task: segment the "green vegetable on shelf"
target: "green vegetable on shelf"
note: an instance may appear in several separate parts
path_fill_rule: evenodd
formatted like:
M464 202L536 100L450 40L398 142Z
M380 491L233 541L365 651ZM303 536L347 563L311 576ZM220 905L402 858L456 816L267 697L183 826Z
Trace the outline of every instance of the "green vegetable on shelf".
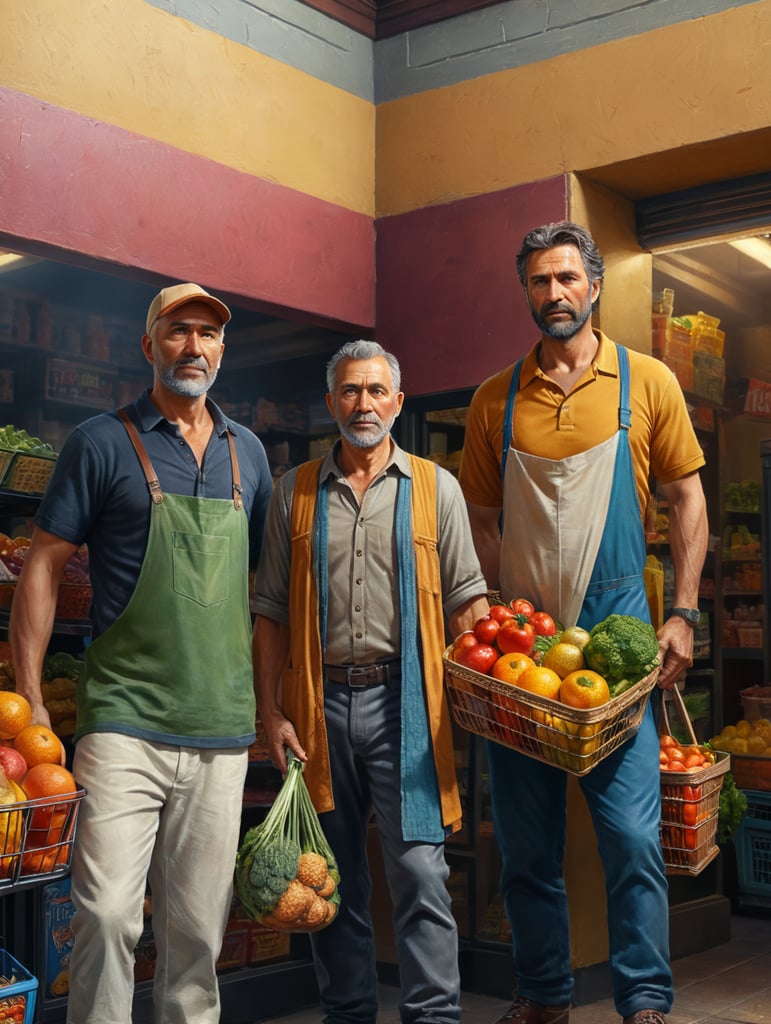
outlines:
M0 430L0 449L24 452L28 454L45 455L51 456L55 454L53 447L39 438L31 435L24 429L17 429L12 424L8 424Z
M718 842L723 845L733 841L747 807L747 799L745 793L736 786L732 773L728 772L724 777L719 799L718 820Z

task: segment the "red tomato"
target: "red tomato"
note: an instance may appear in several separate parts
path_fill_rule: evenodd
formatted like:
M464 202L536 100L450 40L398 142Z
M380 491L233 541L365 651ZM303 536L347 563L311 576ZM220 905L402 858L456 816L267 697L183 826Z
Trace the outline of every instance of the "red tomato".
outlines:
M680 761L672 759L667 764L662 766L662 769L666 771L677 772L684 772L685 768L684 764Z
M455 656L455 661L464 666L484 674L488 673L499 657L497 649L491 645L478 642L475 646L461 648Z
M535 607L528 599L518 598L511 600L510 605L511 609L517 614L528 616L532 615L535 610Z
M515 613L508 605L498 604L491 604L489 615L494 619L500 623L508 619L513 618Z
M684 844L685 848L692 850L696 849L697 836L696 829L683 829L685 842Z
M480 643L493 644L495 640L501 624L489 615L487 615L477 620L472 631L474 635Z
M529 622L533 625L536 635L547 636L554 636L557 631L554 619L546 611L534 611L529 617Z
M505 622L500 627L496 640L498 647L502 654L518 653L528 655L533 651L535 639L535 632L533 626L526 620L524 615L519 614L512 619Z
M478 642L479 642L471 629L460 634L455 640L453 646L453 657L456 661L459 653L465 648L476 646Z
M688 801L694 801L698 802L702 796L702 786L693 786L687 785L683 787L683 798Z
M685 802L683 805L683 823L688 826L692 827L696 825L697 815L697 807L695 803Z

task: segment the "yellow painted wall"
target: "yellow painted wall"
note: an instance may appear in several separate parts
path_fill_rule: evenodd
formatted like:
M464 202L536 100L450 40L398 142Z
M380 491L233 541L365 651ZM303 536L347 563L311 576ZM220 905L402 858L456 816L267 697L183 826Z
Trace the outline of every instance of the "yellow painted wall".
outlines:
M382 104L377 110L377 211L383 216L566 173L575 172L765 128L771 124L771 2L765 1L572 53Z
M370 216L374 215L374 105L139 0L0 0L0 85L243 171Z

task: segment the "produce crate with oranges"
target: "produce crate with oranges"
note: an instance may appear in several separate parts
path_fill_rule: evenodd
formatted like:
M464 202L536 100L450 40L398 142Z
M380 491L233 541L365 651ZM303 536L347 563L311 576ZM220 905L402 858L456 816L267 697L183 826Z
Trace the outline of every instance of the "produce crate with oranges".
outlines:
M473 629L459 636L444 652L446 690L453 717L462 728L576 775L586 774L639 729L648 698L657 678L658 641L651 626L631 616L611 615L589 631L574 626L563 630L548 613L535 610L531 603L518 598L509 605L492 605L489 615L477 621Z
M0 691L0 738L6 742L0 746L0 894L6 889L28 886L59 876L69 870L79 807L85 791L77 786L73 776L61 763L64 750L61 741L51 729L31 722L31 708L25 698L14 691Z
M679 744L670 733L667 710L668 701L663 701L662 728L660 736L660 777L662 818L660 834L665 865L668 874L698 875L719 853L716 841L721 787L731 764L730 754L698 744L679 689L671 689L671 700L690 738L690 744Z
M735 723L726 724L718 735L710 740L712 748L730 753L732 761L732 771L736 785L742 790L771 791L771 700L771 688L755 686L741 691L744 717Z

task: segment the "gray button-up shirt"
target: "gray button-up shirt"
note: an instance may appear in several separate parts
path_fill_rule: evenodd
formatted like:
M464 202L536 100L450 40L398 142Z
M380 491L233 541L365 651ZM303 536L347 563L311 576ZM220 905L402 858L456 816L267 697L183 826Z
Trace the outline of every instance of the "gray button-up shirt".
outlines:
M339 442L321 464L321 480L329 478L328 620L324 659L327 664L368 664L400 656L400 621L395 529L395 509L399 476L412 476L406 454L395 444L387 465L365 494L361 503L336 462ZM443 469L438 470L437 529L444 613L449 616L463 603L486 592L487 587L474 549L464 499L456 479ZM264 542L255 585L253 608L259 614L287 624L289 618L289 590L291 550L290 529L291 504L297 470L291 470L278 480L269 508Z

